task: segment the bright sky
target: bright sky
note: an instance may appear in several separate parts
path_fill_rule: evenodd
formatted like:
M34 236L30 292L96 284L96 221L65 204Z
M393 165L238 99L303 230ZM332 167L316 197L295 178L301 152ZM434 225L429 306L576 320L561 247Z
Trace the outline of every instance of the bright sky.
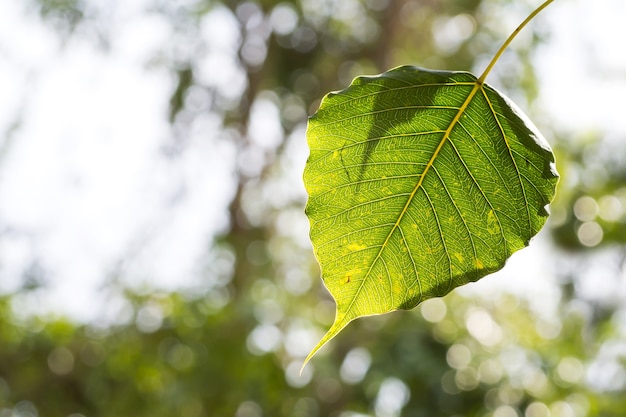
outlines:
M168 288L193 284L194 272L203 266L201 262L209 237L225 225L234 151L227 138L219 137L220 120L208 113L189 136L187 145L175 159L162 152L175 141L166 119L169 98L173 84L166 71L146 68L146 62L156 54L171 34L171 28L159 17L142 13L144 0L117 2L109 17L112 36L110 50L104 53L79 36L63 46L57 36L16 2L0 2L0 245L0 292L9 292L20 286L22 273L36 260L50 286L24 308L39 311L55 311L82 319L98 314L96 291L109 274L115 274L114 263L130 254L130 263L121 266L137 287L147 281ZM622 53L626 30L626 1L557 0L540 15L539 21L551 30L550 42L540 48L536 61L541 83L540 105L548 113L542 120L576 131L608 129L626 135L621 99L626 96L626 55ZM238 89L243 87L235 71L216 71L233 65L225 52L236 39L227 15L217 13L206 30L220 30L221 45L214 45L220 59L203 62L207 78ZM542 260L529 269L520 267L542 258L546 245L537 243L512 259L521 285L534 281L542 289ZM259 119L274 117L272 106L259 104ZM216 80L215 74L236 74ZM548 291L536 291L548 297L556 296Z
M598 2L587 0L557 0L542 12L541 18L552 32L550 43L540 49L535 61L541 78L542 93L539 104L548 112L554 123L572 130L601 130L626 134L626 125L621 97L626 97L626 56L623 52L626 38L626 26L623 21L626 11L626 2L619 0L605 0Z
M64 47L52 31L21 10L18 2L0 2L0 130L3 134L0 146L0 291L12 291L20 284L22 271L31 267L34 259L50 285L32 305L82 318L90 311L97 315L93 294L106 277L115 273L115 262L130 254L131 264L123 266L127 276L139 286L149 277L150 283L169 288L190 283L212 235L225 225L233 160L233 149L226 139L218 137L219 119L209 114L197 122L196 131L190 132L186 148L175 158L168 157L164 150L175 142L167 119L168 102L173 84L165 70L146 70L146 62L157 53L171 33L165 23L132 7L118 11L112 18L114 28L110 51L97 50L90 41L75 37ZM19 126L12 134L6 135L17 122Z

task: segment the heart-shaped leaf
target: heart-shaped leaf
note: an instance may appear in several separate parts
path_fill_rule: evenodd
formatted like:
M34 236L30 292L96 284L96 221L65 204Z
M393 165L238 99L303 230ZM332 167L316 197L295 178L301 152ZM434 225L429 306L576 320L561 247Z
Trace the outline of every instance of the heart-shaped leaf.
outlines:
M546 207L553 197L558 178L551 149L532 122L507 98L469 73L428 70L405 65L377 76L356 78L346 90L325 96L316 114L310 119L307 134L310 153L304 173L304 181L309 197L306 208L314 250L321 267L323 281L337 303L335 322L306 360L351 321L359 317L415 307L421 301L446 294L456 287L478 279L502 268L509 255L525 246L544 224L548 214Z

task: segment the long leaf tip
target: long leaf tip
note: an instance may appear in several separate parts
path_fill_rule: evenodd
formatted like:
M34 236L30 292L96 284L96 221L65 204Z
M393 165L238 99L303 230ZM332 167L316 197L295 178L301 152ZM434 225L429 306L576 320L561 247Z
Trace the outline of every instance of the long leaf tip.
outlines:
M312 359L315 354L341 331L351 320L345 320L345 316L340 318L338 313L333 324L323 337L320 340L312 349L305 359L300 370L299 374L301 375L308 362Z

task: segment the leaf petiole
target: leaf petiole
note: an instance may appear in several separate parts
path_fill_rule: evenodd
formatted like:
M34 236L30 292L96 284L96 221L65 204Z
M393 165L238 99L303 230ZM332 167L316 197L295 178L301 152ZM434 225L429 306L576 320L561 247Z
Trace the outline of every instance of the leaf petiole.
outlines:
M554 0L547 0L537 8L515 29L509 36L494 56L486 68L478 79L477 84L482 85L486 78L496 63L513 40L522 29L537 15Z

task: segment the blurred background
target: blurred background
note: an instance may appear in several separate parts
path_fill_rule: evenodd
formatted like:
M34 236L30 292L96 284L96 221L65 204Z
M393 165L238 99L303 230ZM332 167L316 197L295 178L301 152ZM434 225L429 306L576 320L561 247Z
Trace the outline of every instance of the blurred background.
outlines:
M556 1L521 33L487 79L528 112L556 151L561 180L549 223L528 248L514 255L502 271L409 311L354 321L298 374L304 357L333 321L335 305L323 287L309 241L301 174L307 156L305 124L326 92L346 87L355 75L377 73L401 64L480 73L508 34L540 3L533 0L170 0L0 0L0 417L184 416L396 417L445 416L532 417L623 416L626 409L626 126L622 98L626 96L625 1Z

